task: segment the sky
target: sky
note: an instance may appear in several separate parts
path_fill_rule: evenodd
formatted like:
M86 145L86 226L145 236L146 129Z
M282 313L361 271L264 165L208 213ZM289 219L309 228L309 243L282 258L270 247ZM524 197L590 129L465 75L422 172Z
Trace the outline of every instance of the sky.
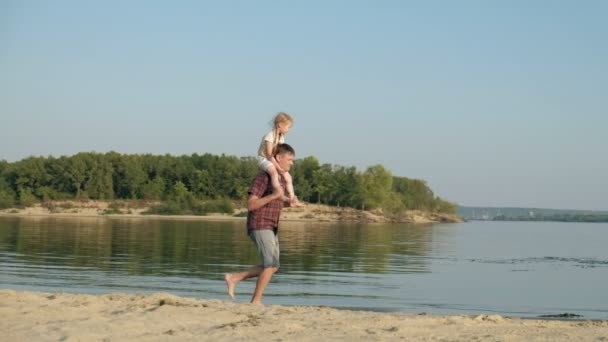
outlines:
M0 158L12 162L31 156L62 156L85 151L182 155L200 153L253 156L276 111L286 111L294 117L294 125L286 139L296 150L298 158L314 156L322 163L357 167L360 171L380 163L395 175L425 180L438 197L463 205L608 210L608 1L468 1L136 1L0 0Z

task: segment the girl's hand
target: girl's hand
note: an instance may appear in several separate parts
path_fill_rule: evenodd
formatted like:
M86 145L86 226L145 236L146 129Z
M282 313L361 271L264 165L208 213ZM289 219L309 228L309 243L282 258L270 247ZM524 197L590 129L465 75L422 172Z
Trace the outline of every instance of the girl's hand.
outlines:
M277 161L273 158L272 161L276 169L279 173L284 174L286 172L283 168L282 169L279 165Z

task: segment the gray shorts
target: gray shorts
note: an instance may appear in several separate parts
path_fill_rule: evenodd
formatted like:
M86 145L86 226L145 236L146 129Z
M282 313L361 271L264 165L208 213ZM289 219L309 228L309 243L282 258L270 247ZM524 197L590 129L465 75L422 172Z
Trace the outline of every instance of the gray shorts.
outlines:
M250 239L255 243L261 260L262 262L260 266L264 268L274 267L278 268L280 265L279 258L280 254L278 237L273 230L267 229L262 230L252 230L249 235Z

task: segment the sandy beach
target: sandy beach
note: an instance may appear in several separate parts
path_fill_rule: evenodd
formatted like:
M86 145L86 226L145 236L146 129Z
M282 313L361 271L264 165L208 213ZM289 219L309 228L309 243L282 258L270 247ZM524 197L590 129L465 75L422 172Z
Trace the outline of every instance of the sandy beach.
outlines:
M90 201L55 201L44 205L38 204L31 207L4 209L0 210L0 216L40 217L44 216L55 217L82 217L135 218L170 218L186 220L245 220L244 215L238 215L246 212L246 208L237 208L234 215L215 213L210 213L204 216L184 215L146 215L142 214L154 203L143 203L135 201L123 201L113 202L88 200ZM459 216L450 214L434 213L415 210L408 210L398 217L388 217L377 211L373 212L341 207L335 207L318 204L307 204L303 207L282 209L281 221L316 222L346 222L369 223L387 223L394 222L424 224L433 223L451 223L464 221Z
M324 307L304 307L271 305L257 306L226 301L186 298L163 293L149 295L123 294L90 295L78 294L23 292L8 290L0 290L0 329L3 333L2 341L176 341L194 340L217 341L315 341L338 340L356 341L360 340L459 341L608 341L608 321L564 321L509 318L495 315L461 316L438 316L419 314L385 313L341 310Z

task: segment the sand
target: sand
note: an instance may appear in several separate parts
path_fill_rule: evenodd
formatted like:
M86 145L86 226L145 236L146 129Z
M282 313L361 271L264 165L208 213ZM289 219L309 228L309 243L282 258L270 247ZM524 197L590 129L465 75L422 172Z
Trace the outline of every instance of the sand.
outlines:
M31 207L23 208L0 209L0 216L41 217L45 216L54 217L96 217L119 218L170 218L184 220L244 220L243 214L247 211L244 207L236 209L236 216L216 213L211 213L205 216L183 215L145 215L141 214L151 205L155 202L146 203L139 201L120 201L114 202L90 200L86 201L61 201L49 202L44 205L37 204ZM369 223L382 223L397 222L423 224L434 223L463 222L462 218L456 215L435 213L415 210L408 210L398 217L387 217L380 211L365 211L342 207L338 207L316 204L308 204L303 207L283 209L281 217L282 222L296 221L301 222L346 222ZM119 207L110 210L112 203Z
M227 301L194 299L162 293L150 295L122 294L89 295L79 294L24 292L0 289L0 340L7 341L211 341L317 341L335 340L356 341L531 341L608 341L608 321L569 321L508 318L496 315L460 316L443 316L339 310L325 307L305 307L269 305L258 306Z

